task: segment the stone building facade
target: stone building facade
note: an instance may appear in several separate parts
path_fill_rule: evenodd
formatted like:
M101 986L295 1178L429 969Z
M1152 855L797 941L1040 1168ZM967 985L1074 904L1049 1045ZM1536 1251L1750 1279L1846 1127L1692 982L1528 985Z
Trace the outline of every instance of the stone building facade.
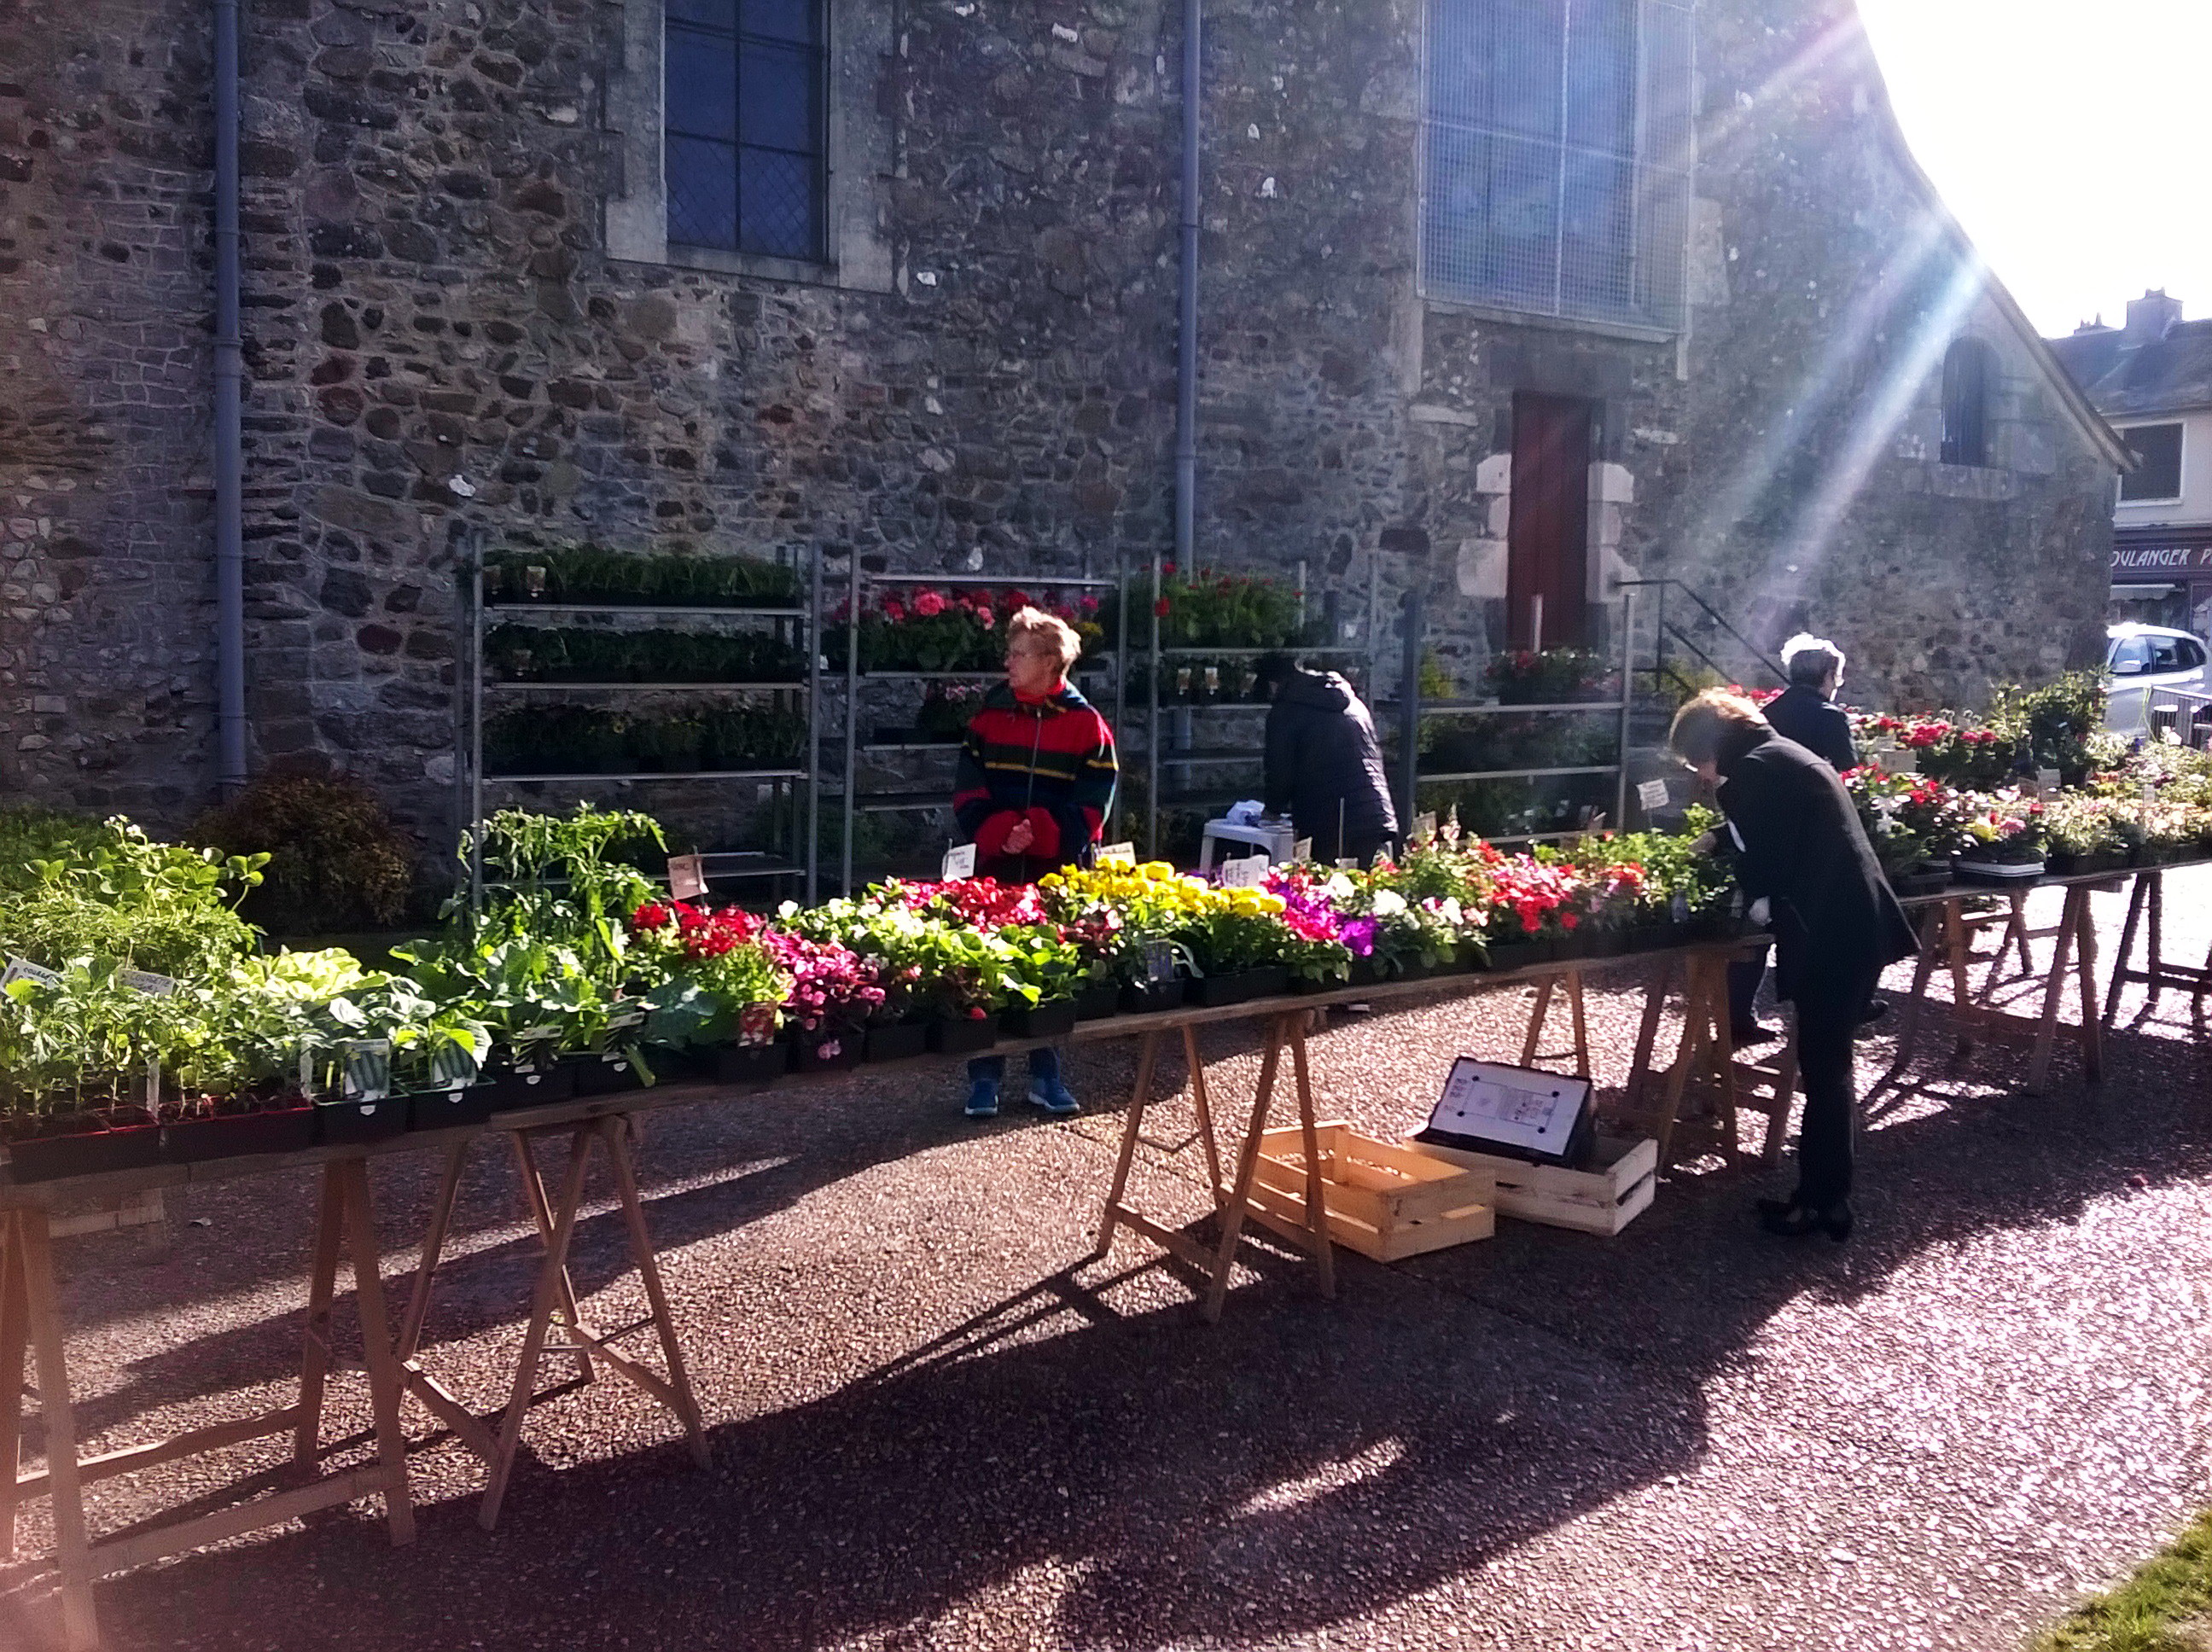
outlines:
M915 568L1100 571L1172 544L1181 8L1176 0L830 0L821 258L671 248L662 155L665 0L246 0L244 31L248 714L256 763L353 769L428 827L449 800L456 550L472 543L851 552ZM1198 553L1224 568L1307 562L1347 592L1425 590L1431 647L1463 674L1528 629L1514 457L1539 416L1564 417L1575 468L1545 507L1580 538L1533 577L1557 593L1548 637L1608 635L1623 577L1683 580L1761 641L1802 619L1845 641L1863 694L1913 704L1958 701L2094 658L2106 601L2116 445L1967 246L1905 151L1848 0L1607 0L1688 19L1680 103L1695 118L1669 234L1680 276L1659 325L1544 316L1440 290L1423 253L1435 240L1438 30L1481 0L1210 0L1205 46ZM208 10L186 0L8 0L0 8L0 792L174 820L212 790ZM1946 463L1946 360L1962 337L1985 345L1975 463ZM1521 521L1539 520L1527 450Z

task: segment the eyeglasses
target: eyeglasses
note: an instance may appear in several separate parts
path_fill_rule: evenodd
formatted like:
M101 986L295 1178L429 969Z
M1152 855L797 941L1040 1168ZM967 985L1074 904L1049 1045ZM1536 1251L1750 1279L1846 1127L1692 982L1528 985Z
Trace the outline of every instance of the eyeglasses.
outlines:
M1024 658L1052 660L1056 664L1060 657L1056 649L1010 647L1006 652L1006 658L1009 661Z

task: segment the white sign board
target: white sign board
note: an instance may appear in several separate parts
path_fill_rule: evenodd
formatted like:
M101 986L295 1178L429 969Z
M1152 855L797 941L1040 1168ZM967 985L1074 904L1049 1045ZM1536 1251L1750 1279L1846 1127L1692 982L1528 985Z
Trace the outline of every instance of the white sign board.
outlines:
M27 980L48 986L58 984L62 978L58 973L28 960L11 957L8 960L4 975L0 976L0 985L10 984L20 980Z
M959 881L971 878L975 875L976 846L971 843L949 849L943 859L941 876L943 881Z
M708 887L702 857L696 853L669 857L667 871L672 897L680 901L690 901L706 895Z
M1291 858L1293 863L1302 865L1310 862L1312 856L1312 841L1310 837L1297 839L1294 843Z
M1270 863L1267 856L1264 853L1222 861L1220 868L1220 884L1224 888L1256 888L1265 884Z
M1133 865L1137 863L1133 842L1124 841L1099 847L1095 856L1096 864L1101 865Z
M1425 841L1435 837L1437 827L1437 817L1433 811L1425 811L1415 817L1412 835L1415 841Z
M1550 1157L1563 1155L1591 1087L1589 1080L1461 1057L1455 1062L1441 1099L1430 1117L1429 1128Z
M1648 812L1665 808L1670 801L1670 793L1666 781L1662 778L1640 782L1637 788L1638 798L1641 806Z

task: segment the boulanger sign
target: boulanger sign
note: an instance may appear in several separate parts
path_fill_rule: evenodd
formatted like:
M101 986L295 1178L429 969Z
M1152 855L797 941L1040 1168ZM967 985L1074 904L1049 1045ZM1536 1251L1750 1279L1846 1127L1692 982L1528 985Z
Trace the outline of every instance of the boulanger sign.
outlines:
M2192 547L2161 547L2137 546L2115 547L2112 565L2114 572L2148 573L2166 574L2193 571L2212 573L2212 545Z

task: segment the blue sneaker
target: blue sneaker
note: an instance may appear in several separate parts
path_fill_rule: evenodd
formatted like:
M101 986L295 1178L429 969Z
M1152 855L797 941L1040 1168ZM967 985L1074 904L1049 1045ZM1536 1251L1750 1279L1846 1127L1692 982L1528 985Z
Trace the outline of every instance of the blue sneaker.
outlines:
M1030 1103L1052 1116L1066 1116L1080 1113L1080 1103L1060 1080L1056 1074L1048 1078L1032 1076L1028 1098Z
M1000 1103L1000 1086L998 1081L989 1078L978 1078L972 1081L964 1111L967 1117L973 1119L994 1118L998 1114Z

